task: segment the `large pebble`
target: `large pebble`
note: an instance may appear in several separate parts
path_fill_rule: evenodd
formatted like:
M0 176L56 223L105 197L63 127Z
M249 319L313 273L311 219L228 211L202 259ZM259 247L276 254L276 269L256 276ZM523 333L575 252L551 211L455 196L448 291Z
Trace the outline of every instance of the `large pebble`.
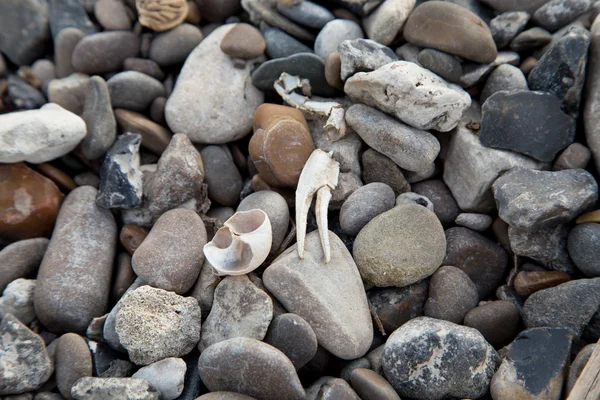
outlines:
M466 273L456 267L450 266L445 266L438 269L431 277L429 289L429 297L426 302L424 308L424 314L429 317L448 321L461 324L466 314L477 306L479 300L479 296L477 288Z
M137 35L132 32L126 31L106 31L85 36L78 42L73 51L72 58L72 64L75 71L91 74L100 74L110 72L114 72L120 70L125 59L131 57L136 57L140 51L140 41Z
M205 176L204 181L208 186L208 195L210 199L224 206L234 206L238 203L243 184L241 175L235 164L228 148L219 146L211 145L203 148L200 152L204 165Z
M583 118L586 140L594 159L597 171L600 171L600 111L600 72L600 20L597 18L591 28L591 39L589 51L589 58L586 67L586 83L584 87L583 114Z
M108 400L117 399L156 400L160 399L159 392L152 388L146 380L135 378L113 378L87 377L79 380L72 389L72 395L75 400Z
M592 0L551 0L537 9L537 10L533 15L533 21L537 24L550 31L556 31L574 20L575 18L589 10L594 1Z
M264 341L282 351L292 361L297 371L307 363L316 355L318 344L316 335L310 325L301 317L295 314L287 313L275 317L271 323Z
M38 238L19 241L7 246L0 251L0 290L4 291L8 284L20 278L34 276L48 246L49 240L45 238Z
M100 158L111 146L115 140L116 134L116 120L112 109L109 89L105 80L98 76L93 76L88 81L84 104L82 117L86 124L87 133L81 144L81 150L85 158L89 160L94 160Z
M396 287L378 288L372 288L367 293L370 305L380 321L384 331L388 334L394 331L402 325L412 319L424 315L424 306L428 296L429 288L429 283L427 278L414 284L400 288Z
M113 75L107 82L111 103L113 108L122 108L134 111L142 111L146 110L155 98L165 95L165 90L163 84L159 81L143 73L135 71L125 71Z
M400 205L374 218L360 231L354 243L353 253L355 261L363 279L376 286L407 286L433 274L441 264L446 250L446 241L441 224L433 212L419 205Z
M340 70L340 78L344 81L357 72L366 72L375 70L386 64L398 60L398 57L391 49L372 40L366 39L355 39L353 40L344 40L338 47L338 51L341 63Z
M51 240L38 273L34 301L36 314L45 327L54 332L71 332L84 333L91 320L104 314L108 303L117 237L117 229L113 214L97 206L95 201L97 192L93 187L83 186L70 192L61 208Z
M371 183L360 188L350 195L343 205L340 211L340 222L341 228L347 235L356 236L363 227L376 216L393 208L395 204L395 200L394 191L387 185L383 183Z
M321 29L329 22L335 19L334 15L326 8L310 1L306 0L290 6L286 6L279 4L277 4L276 8L280 13L293 21L310 28Z
M520 328L520 316L519 311L514 304L508 301L499 300L485 303L473 309L466 314L464 318L464 325L478 330L488 342L497 348L506 345L512 341Z
M0 51L6 55L12 62L18 65L26 65L30 64L43 55L50 37L49 22L49 6L47 1L39 0L7 0L0 3L0 24L3 28L3 33L0 37Z
M416 0L389 0L384 3L368 16L363 19L363 24L366 33L369 38L384 45L390 45L401 31L409 15L416 4Z
M481 93L480 100L482 104L491 96L496 92L505 91L528 91L528 85L526 77L520 69L510 64L502 64L495 69L489 76Z
M490 21L489 27L496 45L500 49L506 47L516 35L518 35L525 27L530 18L530 14L522 11L513 11L511 12L502 13Z
M86 341L79 335L72 333L68 333L58 338L58 344L55 351L55 369L57 385L60 393L68 399L71 399L71 389L80 378L92 376L92 357Z
M137 276L145 280L149 285L180 294L186 293L192 287L198 276L204 260L203 248L207 241L206 229L202 220L193 210L178 208L166 212L159 217L148 235L134 253L132 259L132 266Z
M600 224L594 223L579 224L571 230L569 234L568 245L569 254L578 268L588 276L595 277L600 276L600 260L598 256L600 253Z
M255 339L239 337L215 344L202 352L199 360L198 369L201 378L210 391L234 391L251 396L259 400L266 400L276 398L289 400L305 398L305 393L292 363L282 352L271 346Z
M330 53L337 51L339 44L346 40L350 40L362 38L364 37L361 27L354 21L339 19L334 19L326 24L320 31L316 38L314 46L315 53L323 59L326 59Z
M6 286L0 298L0 318L2 318L9 313L16 317L18 320L27 325L34 321L36 317L33 305L33 294L37 280L19 278L16 279Z
M479 398L487 392L491 378L500 363L500 359L497 353L477 330L448 322L425 317L420 317L412 320L402 326L387 339L382 358L383 368L387 379L401 396L419 399L441 399L449 397L460 398Z
M79 117L56 104L50 103L37 110L7 113L0 116L0 163L13 163L21 161L26 161L32 163L41 163L53 160L66 154L73 150L86 135L86 129L85 122Z
M598 199L598 186L593 176L588 172L582 169L578 169L559 171L540 171L522 168L515 168L498 178L493 185L493 190L497 205L500 218L514 228L534 231L539 229L550 228L571 221L594 205Z
M491 63L497 56L497 50L491 33L486 23L468 9L449 2L435 1L429 1L416 7L407 20L403 30L404 36L408 42L419 46L432 48L452 54L480 63Z
M262 92L253 86L249 78L252 63L247 63L243 69L237 69L229 57L220 50L220 43L223 38L234 26L226 25L218 28L199 44L187 58L174 89L165 106L165 117L169 126L174 132L187 134L193 142L212 144L220 144L236 140L246 135L251 129L255 110L263 102L264 96Z
M180 357L190 352L200 339L201 313L197 300L189 297L183 297L171 292L146 286L142 286L125 294L118 304L119 309L116 316L116 332L120 342L127 351L131 360L138 365L147 365L168 357Z
M161 400L174 400L180 396L184 388L184 379L187 368L185 361L180 358L175 358L169 357L142 368L132 375L132 378L144 379L155 389L160 393Z
M433 49L427 48L418 53L418 61L421 66L435 73L450 82L455 83L459 81L462 75L462 67L458 57Z
M444 132L451 130L457 125L463 113L471 104L470 96L459 87L453 84L448 83L433 73L413 63L404 61L398 61L385 65L374 72L358 73L348 79L344 87L346 94L354 101L363 103L395 116L402 121L419 129L433 129Z
M264 285L288 310L304 318L314 330L321 346L341 359L355 359L365 354L372 342L372 324L364 288L354 261L342 241L332 232L328 232L331 248L331 261L325 265L318 232L314 231L306 236L304 261L298 258L296 245L291 246L266 269L263 275Z
M355 104L346 110L345 119L349 126L358 133L363 140L372 148L392 159L399 167L411 171L420 171L426 169L429 164L433 163L440 151L440 145L437 139L431 134L425 131L407 126L375 109L362 104Z
M395 196L411 190L411 186L407 181L401 169L388 157L370 148L363 153L361 160L363 168L363 179L366 184L377 182L385 183L393 189Z
M184 23L171 30L159 34L154 37L150 45L149 52L149 58L162 67L166 67L184 62L188 56L203 39L203 35L199 28L190 24Z

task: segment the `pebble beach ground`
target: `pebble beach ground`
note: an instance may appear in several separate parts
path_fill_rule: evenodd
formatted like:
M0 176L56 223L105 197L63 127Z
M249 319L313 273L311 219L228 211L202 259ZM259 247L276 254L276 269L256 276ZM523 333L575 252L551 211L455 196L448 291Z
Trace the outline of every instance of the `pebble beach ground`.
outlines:
M600 165L600 0L0 0L0 400L178 400L411 400L483 399L504 400L598 400L600 359L600 215L598 200Z

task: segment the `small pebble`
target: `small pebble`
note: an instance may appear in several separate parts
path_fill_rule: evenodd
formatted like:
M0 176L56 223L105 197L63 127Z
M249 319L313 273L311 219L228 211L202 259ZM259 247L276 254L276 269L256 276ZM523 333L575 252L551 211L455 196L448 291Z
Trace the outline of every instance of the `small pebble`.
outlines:
M358 400L360 399L349 384L345 380L338 378L325 376L313 382L313 383L306 391L306 400L330 400L339 399Z
M569 169L585 169L591 158L591 151L586 147L580 143L576 142L568 146L554 161L553 170L557 171Z
M509 12L503 13L491 20L489 26L494 40L499 49L506 47L516 35L518 35L525 27L531 17L529 13L521 11L513 11Z
M116 398L134 398L140 400L157 400L160 398L159 394L145 379L131 378L112 378L86 377L79 380L73 387L71 392L74 399L79 400L110 400Z
M492 217L486 214L468 213L462 213L457 216L455 222L457 225L466 227L475 231L483 232L487 230L492 224Z
M297 53L311 53L312 49L280 29L271 27L262 32L264 40L266 43L266 53L271 59L284 58Z
M454 198L445 183L441 180L426 180L412 185L412 191L425 197L430 200L433 205L433 211L440 220L443 225L448 225L454 222L455 220L461 212L461 211Z
M338 51L341 61L340 74L342 81L346 80L357 72L367 72L376 70L382 66L398 60L398 57L391 49L372 40L366 39L355 39L353 40L345 40L339 44Z
M425 279L411 285L401 287L371 288L367 293L370 305L380 321L385 332L389 334L410 320L423 315L424 311L424 305L428 297L429 287L429 281Z
M597 255L600 254L600 224L594 223L583 223L575 226L569 233L568 246L569 254L579 270L589 277L600 277L600 260Z
M480 98L481 103L484 104L487 99L495 93L501 91L528 91L528 85L527 80L522 71L516 67L508 64L504 64L497 67L490 75L487 79L484 87L481 93Z
M399 33L401 33L403 27L414 7L416 2L413 0L394 0L383 2L381 6L376 9L368 16L363 19L363 23L367 36L371 39L387 46L391 44Z
M343 204L340 213L340 222L342 230L347 234L351 236L356 236L363 227L370 221L378 215L389 210L394 207L394 193L392 189L383 183L371 183L360 188L351 194Z
M343 90L344 84L341 78L341 61L340 52L335 51L330 53L326 60L325 67L325 77L329 85L337 89Z
M334 15L324 7L307 0L305 0L291 6L285 6L277 4L276 9L284 16L300 24L310 28L321 29L329 22L335 19Z
M427 48L418 53L418 60L421 66L430 70L450 82L454 83L459 81L462 75L462 67L457 57L448 54L434 49Z
M242 187L242 177L234 162L231 154L227 147L211 145L203 148L200 152L204 165L204 180L208 187L208 195L211 200L225 206L234 206L239 202L239 198Z
M51 80L48 86L48 99L50 103L55 103L69 111L78 115L81 115L84 109L84 105L89 83L89 75L78 73L74 73L65 78Z
M352 371L350 379L353 388L362 400L376 400L381 399L396 400L400 400L400 398L392 386L380 375L370 369L358 368Z
M113 75L107 82L111 103L114 108L122 108L134 111L141 111L146 110L154 99L165 94L165 89L161 82L145 74L135 71L126 71Z
M510 43L510 49L514 51L524 51L541 47L551 42L552 36L549 32L539 27L533 27L518 34Z
M108 31L84 36L73 49L72 58L72 64L75 71L90 74L99 74L118 71L121 67L124 60L130 57L135 57L139 54L140 44L138 36L131 32L125 31Z
M50 164L46 163L40 163L42 164L37 164L36 168L45 176L52 180L58 187L68 192L76 188L77 186L70 176L63 171L57 168Z
M165 75L161 68L155 61L143 58L131 57L124 60L123 67L123 71L135 71L143 73L147 75L160 81L164 79Z
M0 298L0 318L2 318L9 313L18 319L23 324L28 325L34 321L36 317L33 305L33 294L37 280L18 278L7 285Z
M147 366L143 367L133 374L132 378L144 379L149 383L151 387L157 390L160 394L160 398L164 400L173 400L179 397L183 390L184 386L184 377L187 369L185 361L180 358L174 358L170 357L156 362Z
M85 35L83 32L76 28L70 28L72 27L61 30L54 40L54 47L56 71L56 78L64 78L75 72L72 62L72 56L74 49L79 42Z
M116 0L97 0L94 5L94 15L105 30L122 30L126 31L131 29L131 21L128 16L126 7L123 2Z
M67 333L59 338L55 354L55 369L57 385L60 393L68 399L72 398L71 395L71 389L80 378L92 376L92 358L86 342L81 336L73 333Z
M411 190L411 186L407 181L401 169L388 157L370 148L362 154L363 177L366 184L376 182L380 182L386 184L391 187L394 191L395 196Z

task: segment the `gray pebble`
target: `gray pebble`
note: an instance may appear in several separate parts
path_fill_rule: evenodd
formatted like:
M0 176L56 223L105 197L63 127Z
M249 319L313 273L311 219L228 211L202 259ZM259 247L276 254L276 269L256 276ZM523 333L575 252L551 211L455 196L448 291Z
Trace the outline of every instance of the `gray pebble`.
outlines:
M335 19L334 15L324 7L307 0L303 1L290 7L282 5L278 3L276 9L283 15L291 20L308 27L317 29L321 29L329 22Z
M149 51L149 58L155 61L161 66L168 66L183 63L191 52L204 38L203 34L198 27L187 23L183 23L175 28L166 32L159 34L152 40Z
M542 28L538 27L534 27L520 33L511 41L510 45L510 49L514 51L523 51L533 49L544 46L552 41L552 36L549 32Z
M316 355L318 343L316 335L310 325L302 318L295 314L287 313L275 317L271 323L264 341L282 351L285 355L289 357L297 371L301 368Z
M358 189L348 197L342 206L340 213L340 222L342 231L351 236L356 236L361 229L372 219L378 215L393 208L395 200L394 191L387 185L383 183L370 183Z
M39 59L32 64L31 68L31 72L40 79L41 86L42 92L46 94L48 85L51 80L56 78L56 68L53 62L49 60L45 59Z
M316 38L314 48L316 54L325 60L329 54L337 50L339 44L345 40L350 40L364 37L361 27L356 23L349 20L335 19L335 20L328 22L321 30Z
M344 81L357 72L366 72L375 70L384 65L398 60L398 56L388 47L369 39L354 39L352 40L345 40L339 44L338 49L341 61L341 70L340 72L342 81Z
M200 152L204 165L204 181L208 186L208 195L210 199L224 206L235 206L238 202L243 183L241 175L234 162L231 154L226 146L209 145L203 148Z
M421 66L420 62L418 60L418 56L421 50L421 48L413 44L409 43L405 43L405 44L397 48L395 52L399 56L401 60L409 61Z
M35 276L37 270L43 258L49 242L48 238L37 238L33 239L28 239L15 242L7 246L0 251L0 290L4 291L8 284L17 279Z
M270 28L263 32L263 36L266 43L266 52L271 59L284 58L297 53L311 53L312 49L283 31L277 28Z
M415 204L423 206L432 211L434 211L434 206L432 202L426 197L413 192L408 192L402 194L397 197L396 201L396 205L407 204Z
M530 18L530 14L523 11L512 11L510 12L502 13L490 21L489 27L492 33L492 35L496 44L499 49L506 47L514 37L522 31L525 27Z
M486 214L470 213L462 213L457 216L455 222L457 225L466 227L473 230L482 232L488 229L491 225L493 221L491 216Z
M429 288L429 297L426 302L424 308L424 314L429 317L445 320L459 324L461 324L466 314L477 306L479 299L478 290L467 274L458 268L451 266L443 266L436 271L431 278Z
M143 367L131 376L133 378L145 379L151 386L159 392L161 400L173 400L179 397L183 390L184 386L184 379L187 368L185 361L180 358L169 357L144 367Z
M524 90L528 90L528 85L526 77L519 68L508 64L504 64L499 66L490 74L482 91L480 97L481 105L492 95L497 92L501 91Z
M132 57L136 57L140 51L140 39L135 33L128 31L106 31L99 33L88 35L81 39L74 48L72 55L72 65L76 71L89 74L99 74L118 71L122 68L123 61L127 58Z
M571 257L578 269L588 276L593 277L600 277L600 224L596 223L585 223L576 225L569 233L568 246L569 253Z
M65 78L51 80L48 86L48 98L49 102L56 103L67 110L79 115L83 114L85 100L88 89L89 78L86 74L74 73Z
M550 31L556 31L574 20L575 18L584 13L591 7L595 0L551 0L539 8L533 15L533 19L537 24Z
M123 67L123 71L135 71L143 73L147 75L160 81L164 79L165 75L159 65L155 61L148 59L135 57L131 57L124 60Z
M134 111L142 111L146 110L154 99L160 96L165 96L165 90L163 84L159 81L143 73L135 71L125 71L112 76L107 82L110 97L113 108L122 108Z
M361 400L349 384L344 380L339 378L324 376L315 381L306 391L306 400L334 400L338 399L357 400Z
M504 64L519 65L520 61L520 57L519 54L513 51L502 51L498 53L498 57L491 64L485 64L467 63L463 64L463 74L460 80L460 85L464 88L468 88L481 82L498 66Z
M576 142L568 146L556 159L553 166L553 171L558 171L568 169L585 169L591 158L591 150L580 143Z
M54 40L54 46L56 70L56 74L57 78L64 78L76 71L75 70L72 64L72 55L75 47L85 35L83 32L76 28L65 28L59 32L58 36Z
M380 153L373 149L369 148L362 154L363 178L365 183L381 182L386 184L392 188L396 197L400 194L411 190L411 186L407 181L401 169L388 157Z
M500 300L488 302L473 309L466 314L464 320L464 325L474 328L481 332L488 342L497 348L509 344L520 330L520 316L519 311L515 305L509 301L504 301Z
M25 110L38 109L47 102L43 94L20 77L12 74L8 76L7 83L7 92L10 98L16 107L21 110Z
M412 191L416 193L424 196L430 200L433 204L433 210L436 215L444 225L452 224L461 211L452 194L444 182L436 179L437 180L427 180L413 184L412 187Z
M116 135L116 121L111 104L111 99L108 86L102 77L98 76L94 76L89 79L85 98L82 117L86 124L87 134L81 143L81 150L85 158L92 161L97 159L104 155L114 143Z
M418 53L418 60L421 66L430 70L450 82L458 82L462 74L462 66L457 57L434 49L425 49Z

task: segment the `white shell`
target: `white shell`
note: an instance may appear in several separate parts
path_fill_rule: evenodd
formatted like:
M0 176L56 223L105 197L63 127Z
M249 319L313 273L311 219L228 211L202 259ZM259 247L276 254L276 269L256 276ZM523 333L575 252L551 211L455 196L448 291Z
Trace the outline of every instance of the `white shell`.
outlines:
M207 260L213 267L218 275L244 275L259 267L266 259L270 251L272 243L272 229L270 221L266 213L258 209L237 212L224 223L224 227L218 230L213 239L202 248Z

